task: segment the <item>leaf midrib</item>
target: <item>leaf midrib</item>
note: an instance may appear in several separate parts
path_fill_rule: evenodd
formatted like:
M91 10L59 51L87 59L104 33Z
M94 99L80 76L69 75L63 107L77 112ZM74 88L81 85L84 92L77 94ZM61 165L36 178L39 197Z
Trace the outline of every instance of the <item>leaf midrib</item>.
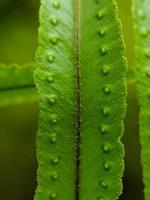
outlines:
M77 159L76 166L76 195L75 199L78 200L79 200L80 190L80 124L81 126L80 113L81 109L80 102L80 0L75 0L75 54L76 62L77 78L77 132L76 155L76 161Z

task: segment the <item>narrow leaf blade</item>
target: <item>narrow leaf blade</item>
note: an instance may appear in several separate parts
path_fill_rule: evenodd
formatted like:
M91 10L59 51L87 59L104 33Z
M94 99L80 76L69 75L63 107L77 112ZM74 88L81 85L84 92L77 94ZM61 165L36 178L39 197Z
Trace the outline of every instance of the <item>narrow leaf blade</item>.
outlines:
M81 37L80 46L81 57L80 64L81 84L80 88L81 108L81 122L80 135L81 149L80 158L81 156L80 165L80 199L83 200L99 199L114 200L118 198L122 190L122 184L121 180L123 173L124 165L123 160L124 154L123 145L120 140L123 133L123 121L125 114L125 106L126 88L125 84L126 64L125 60L123 56L124 52L124 47L122 38L120 22L117 15L116 3L112 0L102 0L93 2L89 0L81 0L80 11L81 9L81 31L80 29Z
M150 198L150 189L149 191L150 183L150 173L149 169L150 163L150 151L149 147L150 139L150 106L150 100L149 96L150 92L149 88L150 84L150 24L150 11L149 13L150 8L150 4L149 0L133 0L133 14L134 18L135 40L135 45L136 65L136 69L135 71L137 82L138 100L140 108L140 115L139 120L140 130L139 128L140 133L141 153L141 161L143 169L143 176L144 186L145 184L144 190L145 200L149 200Z
M42 0L41 2L39 35L40 45L37 55L38 66L35 75L36 84L39 92L40 108L40 124L38 134L38 142L37 140L38 147L37 151L38 157L38 185L35 196L35 200L44 200L57 198L59 200L71 200L75 199L76 163L76 95L76 78L74 40L75 37L74 32L74 4L72 0L67 1L65 0L61 1L49 0Z

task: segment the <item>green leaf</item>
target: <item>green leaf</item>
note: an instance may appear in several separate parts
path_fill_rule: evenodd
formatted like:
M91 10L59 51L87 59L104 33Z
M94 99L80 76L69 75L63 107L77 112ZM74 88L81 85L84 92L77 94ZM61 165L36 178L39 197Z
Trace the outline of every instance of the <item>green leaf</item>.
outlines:
M121 179L123 171L123 160L124 152L122 143L120 141L123 131L123 121L125 114L125 101L126 91L124 78L126 70L126 64L123 56L124 50L121 33L120 22L117 16L116 4L114 1L106 0L101 0L97 3L93 3L89 0L81 0L81 26L80 30L81 34L80 48L81 60L80 58L81 88L80 86L81 104L83 109L81 109L81 121L82 121L80 130L81 142L80 181L80 200L93 199L109 199L114 200L118 198L122 190L122 186Z
M24 88L16 89L12 90L0 91L0 107L12 106L21 104L25 102L27 103L28 102L32 103L33 102L37 102L38 98L37 96L37 92L35 88L33 87L29 88Z
M27 64L23 66L21 66L14 64L10 65L0 64L0 107L2 107L10 105L17 105L26 101L27 102L33 102L37 101L37 97L34 80L33 76L35 68L36 68L35 64Z
M36 67L35 64L27 64L22 66L15 64L10 65L0 64L0 91L3 90L3 91L6 90L19 88L26 87L34 87L34 80L33 76L35 68Z
M74 15L73 0L68 0L70 1L63 0L61 4L57 1L45 0L41 0L42 5L40 12L40 22L41 24L39 32L40 46L37 58L39 65L35 75L36 79L37 87L39 91L40 107L41 110L40 115L40 123L38 135L38 151L37 149L39 167L38 172L38 186L35 197L35 200L42 200L55 199L55 198L63 200L71 200L75 199L76 166L76 119L77 101L76 103L77 96L76 92L77 88L77 80L75 60L75 46Z
M126 64L123 56L124 52L124 48L122 39L120 22L117 16L116 3L112 0L103 0L99 1L81 0L65 0L61 1L55 0L41 0L40 18L39 41L40 46L37 53L38 68L36 69L35 78L37 87L39 92L40 106L40 122L37 141L38 171L38 185L35 196L35 200L57 199L64 200L69 200L78 199L85 200L98 199L115 200L121 193L122 187L121 179L123 171L123 159L124 153L123 146L120 140L123 132L123 120L125 113L125 99L126 93L125 80Z
M135 42L136 68L136 72L138 95L138 99L140 107L140 117L139 121L140 127L140 131L141 153L141 160L143 168L143 178L145 186L144 190L145 192L145 198L146 200L150 198L150 193L149 189L150 185L150 174L149 170L150 162L150 152L149 148L150 136L149 130L150 126L150 111L149 107L150 99L150 92L149 88L150 84L150 31L149 27L150 19L150 13L149 11L150 7L149 0L133 0L133 14L134 18L135 38L136 38Z

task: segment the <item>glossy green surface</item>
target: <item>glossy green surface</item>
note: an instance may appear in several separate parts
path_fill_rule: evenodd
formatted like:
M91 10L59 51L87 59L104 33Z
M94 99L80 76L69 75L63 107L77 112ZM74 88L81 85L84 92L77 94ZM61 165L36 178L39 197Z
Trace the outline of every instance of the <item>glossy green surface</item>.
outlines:
M112 1L102 0L95 4L90 1L81 0L81 39L80 43L81 45L80 52L81 56L80 63L80 72L81 76L80 80L81 86L80 85L81 107L81 131L80 135L81 137L80 186L80 200L101 199L109 199L114 200L118 198L122 190L121 176L122 177L124 165L123 160L124 155L123 146L120 140L123 133L123 121L125 114L125 98L126 94L125 81L124 79L126 70L126 64L123 56L124 52L124 48L122 40L120 22L117 16L116 4ZM88 12L84 12L83 10L88 10ZM85 27L84 24L88 24Z
M124 153L122 144L120 141L123 131L123 120L125 113L125 102L126 90L124 81L126 69L125 59L123 58L124 50L122 39L120 23L117 17L116 4L112 1L105 0L92 2L83 0L79 1L73 1L41 0L42 4L40 14L40 21L41 25L39 31L40 46L37 55L38 67L35 74L36 85L39 91L40 107L40 124L37 143L38 147L37 151L39 167L38 172L38 186L36 191L35 200L48 199L58 199L65 200L76 199L87 200L104 198L114 200L119 197L122 189L121 179L123 171L123 159Z
M74 37L75 39L73 0L68 1L64 0L62 2L49 0L41 0L42 5L40 12L40 21L41 25L39 31L39 47L37 55L38 67L35 74L35 79L39 93L40 109L40 122L38 134L38 146L37 151L39 167L38 172L38 186L36 191L35 200L59 199L60 200L71 200L75 199L76 166L76 108L77 110L76 101L77 96L76 93L76 77L75 54L75 44Z

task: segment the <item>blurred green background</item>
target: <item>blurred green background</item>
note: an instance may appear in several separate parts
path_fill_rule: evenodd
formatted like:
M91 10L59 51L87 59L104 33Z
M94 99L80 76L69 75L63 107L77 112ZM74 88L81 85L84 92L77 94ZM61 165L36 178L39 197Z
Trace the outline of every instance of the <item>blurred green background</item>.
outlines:
M0 98L0 199L7 200L29 200L33 199L34 193L36 186L36 170L37 166L36 155L36 136L38 120L38 103L31 95L28 89L24 89L24 93L29 98L23 98L23 93L19 89L16 98L19 103L9 102L7 99L7 90L6 92L6 96L3 90L3 99ZM4 63L9 64L14 63L21 64L34 62L35 52L37 47L38 25L38 15L40 0L0 0L0 63ZM2 106L5 100L6 98L6 105Z
M37 45L37 36L38 20L38 16L39 0L0 0L0 54L0 63L3 62L7 63L7 64L11 63L16 62L19 64L26 62L30 62L34 61L35 49L36 51Z
M37 165L35 152L36 150L36 136L38 120L38 105L37 101L32 101L28 100L17 105L9 105L4 107L0 107L0 199L9 200L32 200L36 186L36 171ZM129 68L128 71L128 79L127 83L128 87L128 102L127 113L125 121L125 133L123 139L125 146L126 155L125 158L125 171L123 180L124 182L124 191L119 200L143 200L143 193L142 170L140 163L140 148L138 132L138 117L139 109L137 104L135 82L132 70L135 67L134 50L133 24L131 14L131 0L122 1L124 0L117 0L119 8L119 15L122 21L123 27L123 31L126 47L126 54L128 61ZM23 63L34 62L34 57L37 46L38 11L39 7L39 0L0 0L0 63L5 63L9 64L15 62L21 64Z

